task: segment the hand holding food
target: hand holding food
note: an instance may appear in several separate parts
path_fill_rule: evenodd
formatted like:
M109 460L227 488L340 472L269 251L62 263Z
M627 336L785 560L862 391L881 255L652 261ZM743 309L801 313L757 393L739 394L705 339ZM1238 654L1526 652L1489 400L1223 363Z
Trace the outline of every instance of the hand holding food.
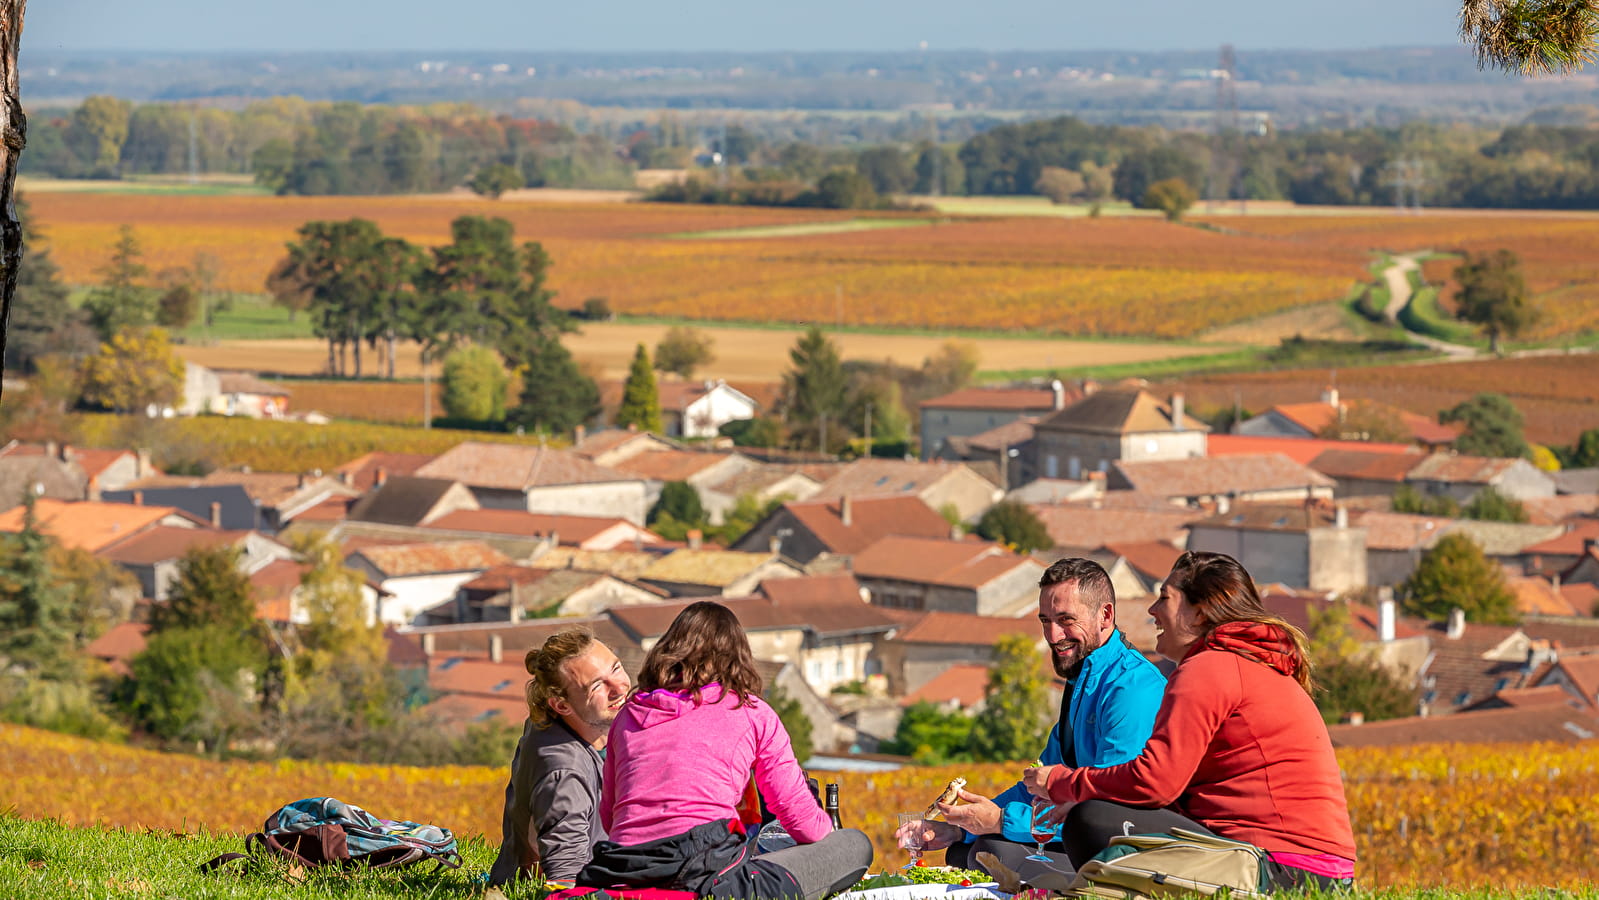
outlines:
M943 792L929 806L924 813L924 818L931 819L940 814L939 804L950 805L956 803L962 790L967 782L963 777L957 777L950 781Z

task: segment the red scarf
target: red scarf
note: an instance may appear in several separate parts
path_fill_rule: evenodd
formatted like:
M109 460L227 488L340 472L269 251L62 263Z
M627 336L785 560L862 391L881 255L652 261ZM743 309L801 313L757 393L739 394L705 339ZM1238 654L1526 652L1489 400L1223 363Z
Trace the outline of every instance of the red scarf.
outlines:
M1278 625L1237 620L1217 626L1189 651L1189 655L1204 650L1216 650L1230 652L1265 665L1286 676L1294 677L1303 663L1297 647L1286 631Z

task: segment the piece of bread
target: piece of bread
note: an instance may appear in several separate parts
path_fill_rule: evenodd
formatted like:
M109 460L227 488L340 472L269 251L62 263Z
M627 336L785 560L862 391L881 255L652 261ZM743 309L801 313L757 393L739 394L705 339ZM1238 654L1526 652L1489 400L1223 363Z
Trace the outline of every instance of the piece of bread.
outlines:
M959 797L959 792L967 784L966 779L958 777L949 782L943 791L924 812L924 818L929 819L935 818L941 812L938 808L939 804L947 805L956 803Z

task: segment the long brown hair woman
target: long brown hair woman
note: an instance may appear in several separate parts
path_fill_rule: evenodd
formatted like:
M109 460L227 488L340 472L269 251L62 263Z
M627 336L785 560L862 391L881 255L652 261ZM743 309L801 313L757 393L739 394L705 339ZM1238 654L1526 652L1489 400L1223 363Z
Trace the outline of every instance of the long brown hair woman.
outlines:
M747 895L769 897L797 895L813 900L854 883L866 870L872 855L870 841L859 830L835 830L807 787L783 724L761 697L762 683L746 636L733 611L714 601L699 601L684 608L648 654L637 681L639 692L629 699L610 729L599 814L612 843L603 844L578 882L603 887L623 873L636 873L641 856L657 871L672 870L671 883L631 880L626 884L694 890L703 895L710 893L711 883L659 863L663 853L674 861L679 849L689 864L718 859L717 879L741 872L756 879L741 888ZM736 808L752 773L761 795L798 845L748 861L726 860L704 850L707 843L746 853Z
M1266 610L1248 573L1234 558L1223 554L1188 551L1177 560L1149 610L1157 625L1157 652L1179 664L1172 675L1148 744L1136 760L1106 768L1039 767L1023 774L1030 791L1057 804L1057 818L1065 817L1063 838L1072 861L1079 867L1119 834L1161 832L1180 827L1256 844L1267 852L1273 886L1345 889L1352 886L1355 850L1340 774L1327 731L1310 694L1311 672L1303 633Z

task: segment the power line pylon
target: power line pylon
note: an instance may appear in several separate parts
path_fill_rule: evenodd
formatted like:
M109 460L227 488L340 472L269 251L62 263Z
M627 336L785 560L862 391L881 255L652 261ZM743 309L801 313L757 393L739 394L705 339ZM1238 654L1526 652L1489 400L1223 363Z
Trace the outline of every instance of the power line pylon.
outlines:
M1210 212L1232 200L1235 193L1239 194L1239 211L1246 209L1238 187L1242 141L1238 123L1239 117L1236 89L1236 59L1233 45L1225 44L1220 47L1219 63L1214 73L1216 92L1213 126L1211 168L1207 193L1207 207Z

